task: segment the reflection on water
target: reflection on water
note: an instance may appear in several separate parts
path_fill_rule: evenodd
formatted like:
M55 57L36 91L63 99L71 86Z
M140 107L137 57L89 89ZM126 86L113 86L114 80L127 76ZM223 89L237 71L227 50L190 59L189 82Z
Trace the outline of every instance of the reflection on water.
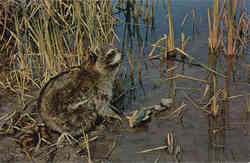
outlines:
M135 87L127 96L125 109L130 110L140 107L158 104L161 98L167 97L171 97L177 102L173 108L177 108L178 102L183 101L187 104L186 109L183 115L183 128L176 121L160 120L156 120L149 124L147 131L134 134L124 134L129 136L123 140L120 148L124 150L122 154L118 152L121 161L154 161L155 155L151 155L139 156L135 154L138 150L161 143L160 139L167 135L167 131L172 130L175 132L184 150L184 155L182 161L207 161L211 162L224 161L246 161L248 158L249 138L244 133L249 132L249 113L240 107L246 94L250 92L249 80L250 68L244 63L250 59L247 51L242 63L242 58L225 58L222 56L208 55L208 41L207 8L211 8L213 2L209 0L202 1L194 0L188 2L183 0L171 1L172 13L174 20L174 28L177 46L180 46L180 34L183 29L186 36L191 36L191 39L186 48L187 52L200 62L221 73L225 74L226 79L212 73L189 61L187 58L179 57L179 55L175 58L161 58L154 60L149 60L145 57L152 51L152 44L159 40L163 35L168 33L167 7L167 1L158 0L154 1L143 0L141 1L127 1L123 3L116 2L118 13L117 11L118 22L116 29L121 41L120 45L125 57L124 68L128 74L125 82L126 88ZM206 113L198 108L194 109L194 103L198 106L202 107L206 105ZM193 102L185 98L182 92L186 92L191 98ZM183 28L181 28L181 24L186 14L188 16ZM204 96L204 91L208 84L209 88L208 93ZM159 160L172 160L167 157L163 157ZM162 53L160 49L156 49L155 54ZM181 78L175 77L179 74L183 74ZM202 81L193 80L193 78L199 79ZM137 141L137 146L132 142ZM200 100L204 103L199 104ZM208 82L204 84L203 80Z

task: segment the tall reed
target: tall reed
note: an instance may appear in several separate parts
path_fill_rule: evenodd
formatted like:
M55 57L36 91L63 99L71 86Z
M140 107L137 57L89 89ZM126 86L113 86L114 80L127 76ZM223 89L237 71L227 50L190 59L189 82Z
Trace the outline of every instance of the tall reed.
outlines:
M235 15L233 14L236 14L236 6L234 9L233 6L232 0L228 0L228 12L227 16L228 28L227 45L227 54L230 55L234 55L234 50L233 46L234 40L233 41L234 33L234 19ZM237 1L239 0L234 0L236 3L237 5ZM234 4L235 6L235 3Z
M242 9L241 12L238 12L240 8L238 8L239 4L241 7L241 1L235 0L236 1L228 0L227 1L227 9L225 12L225 17L227 36L227 46L224 50L226 54L230 56L237 55L241 55L244 53L244 49L246 49L247 39L246 39L248 34L247 33L249 25L249 19L246 15L248 14L243 11Z
M213 22L212 23L211 18L210 9L208 9L208 17L209 35L209 52L213 54L216 54L219 50L221 48L222 32L220 30L220 24L222 19L221 19L224 8L224 2L221 8L220 10L220 1L216 0L213 0L213 7L212 18Z
M175 46L174 45L174 30L172 18L171 13L171 5L170 0L168 0L168 16L169 30L168 44L168 48L169 50L173 50Z
M155 58L160 56L159 55L155 56L153 56L154 52L155 52L156 48L161 48L161 50L165 52L165 56L167 57L168 55L171 56L175 56L176 51L175 46L174 29L173 22L171 14L171 1L169 0L167 1L168 7L168 24L169 28L168 35L166 34L161 38L154 44L152 49L148 56L148 60L149 59ZM185 36L183 39L185 40ZM163 44L165 45L160 45Z

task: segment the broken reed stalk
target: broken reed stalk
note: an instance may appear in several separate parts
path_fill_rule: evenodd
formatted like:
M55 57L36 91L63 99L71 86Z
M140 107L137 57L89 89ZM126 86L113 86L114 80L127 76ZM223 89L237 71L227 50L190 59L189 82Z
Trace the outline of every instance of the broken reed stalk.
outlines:
M160 159L160 154L159 154L155 161L154 162L154 163L158 163Z
M88 136L85 132L84 128L82 126L82 132L84 140L84 143L86 146L87 151L88 155L88 163L92 163L91 158L91 156L89 144L89 140Z
M185 97L186 98L198 109L200 109L205 113L209 115L211 114L211 112L205 109L200 107L199 104L196 103L192 98L188 96L186 92L183 91L183 93Z
M164 150L168 148L168 146L159 146L161 147L157 147L145 150L138 152L135 153L139 154L147 153L159 150Z
M203 101L207 95L210 88L209 84L206 84L206 87L202 96L201 95L200 103L201 105Z
M200 79L193 77L180 74L175 75L177 76L170 77L166 79L162 79L159 81L165 82L171 80L177 79L180 78L187 79L191 80L198 81L208 84L209 82L205 80Z
M168 8L168 18L169 32L167 36L166 33L163 37L158 40L157 40L155 44L152 44L153 47L151 51L147 57L149 58L147 59L151 59L156 57L154 56L153 55L154 51L155 53L156 48L160 48L165 51L165 56L170 55L168 54L173 54L175 53L174 46L175 48L174 41L175 41L174 36L174 30L172 18L171 13L171 5L170 0L168 0L168 4L167 2ZM165 48L163 48L160 46L163 40L164 42L165 40Z
M192 62L194 59L196 62L196 63L206 70L215 74L221 77L226 78L226 76L225 75L214 70L210 68L204 64L203 64L198 61L193 57L182 50L178 48L174 48L181 53L181 54L185 56Z
M183 90L196 91L200 92L202 90L199 88L195 88L181 87L176 87L177 90Z
M242 94L228 97L229 100L237 98L246 96L250 96L250 93L246 93L248 94Z
M226 76L225 75L210 68L204 64L203 64L198 61L193 57L182 50L182 49L179 48L175 48L170 51L176 53L176 51L180 51L179 52L190 60L190 62L195 61L196 61L197 64L206 70L215 74L221 77L226 78ZM159 58L160 55L153 56L153 54L157 47L161 47L158 44L163 40L167 38L167 35L164 36L164 37L159 40L154 44L153 43L153 48L150 53L147 57L148 59L152 59Z
M163 37L156 41L156 43L152 44L152 48L153 47L151 51L147 57L149 59L151 59L155 57L153 55L156 49L157 48L161 48L161 46L160 46L162 41L167 40L168 36L166 35L163 36Z
M211 115L214 117L216 117L218 112L219 107L218 102L220 100L217 100L219 95L223 93L225 96L225 89L219 89L209 100L207 104L200 108L203 110L207 110L206 109L210 104L211 106ZM223 100L227 99L226 96Z
M165 117L161 117L158 119L163 120L164 120L168 119L174 115L181 112L186 105L184 102L183 102L180 107L179 107L175 110L169 114Z

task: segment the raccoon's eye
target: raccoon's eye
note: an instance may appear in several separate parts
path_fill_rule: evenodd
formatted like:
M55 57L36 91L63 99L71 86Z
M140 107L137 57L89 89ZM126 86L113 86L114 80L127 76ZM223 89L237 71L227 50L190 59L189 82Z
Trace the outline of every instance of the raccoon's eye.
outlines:
M114 57L115 57L116 53L116 51L112 49L111 50L110 49L106 55L106 59L105 59L107 63L111 63L112 62Z

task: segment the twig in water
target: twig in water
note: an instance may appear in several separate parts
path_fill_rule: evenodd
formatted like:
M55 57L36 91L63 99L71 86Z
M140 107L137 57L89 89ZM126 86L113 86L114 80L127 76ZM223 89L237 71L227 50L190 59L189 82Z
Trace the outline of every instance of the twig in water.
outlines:
M205 69L218 75L224 78L226 78L226 76L221 73L218 72L210 68L204 64L201 63L196 60L197 64L198 64ZM192 61L196 59L182 50L178 48L174 48L181 53Z
M110 150L106 153L105 158L109 159L109 158L114 150L117 144L117 140L115 139Z
M161 147L157 147L145 150L138 152L135 153L140 154L141 154L150 152L159 150L163 150L168 148L168 146L159 146Z
M165 117L161 117L160 119L162 120L170 118L170 117L176 113L182 111L180 110L186 106L185 102L184 104L183 102L182 105L171 113L167 116Z
M212 114L210 112L205 109L201 108L200 107L199 105L194 102L194 100L193 100L183 91L184 96L198 109L200 109L205 112L209 114Z

